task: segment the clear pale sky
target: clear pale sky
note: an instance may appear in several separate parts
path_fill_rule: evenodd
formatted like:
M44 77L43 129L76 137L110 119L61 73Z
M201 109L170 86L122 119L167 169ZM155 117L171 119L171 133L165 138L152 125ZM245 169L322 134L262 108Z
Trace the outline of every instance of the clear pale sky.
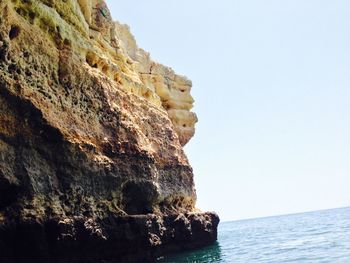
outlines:
M203 210L215 210L224 221L339 207L350 205L350 1L344 0L170 0L128 1L108 0L108 4L115 19L130 26L140 47L150 52L154 59L173 68L176 72L188 76L193 82L192 94L196 101L194 110L199 116L195 138L184 148L194 169L198 200L197 206Z

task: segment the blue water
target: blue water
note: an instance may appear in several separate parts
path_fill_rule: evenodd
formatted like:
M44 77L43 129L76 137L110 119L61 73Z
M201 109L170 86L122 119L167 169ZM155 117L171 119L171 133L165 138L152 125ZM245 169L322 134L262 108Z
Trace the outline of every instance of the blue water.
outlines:
M292 262L333 262L350 263L350 208L337 209L281 216L220 223L218 241L215 245L196 251L178 254L159 259L158 262L167 263L204 263L225 262L229 263L240 262L267 262L271 263Z

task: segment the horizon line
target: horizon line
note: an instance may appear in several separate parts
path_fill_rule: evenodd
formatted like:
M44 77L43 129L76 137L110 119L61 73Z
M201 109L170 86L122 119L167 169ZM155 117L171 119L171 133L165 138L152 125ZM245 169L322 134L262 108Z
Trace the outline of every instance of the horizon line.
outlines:
M350 204L348 205L339 207L331 208L320 209L314 210L310 210L302 212L295 212L291 213L281 214L266 216L261 216L249 218L238 219L230 220L226 220L219 223L222 223L237 222L242 221L246 221L260 219L270 218L275 217L288 216L301 214L317 212L332 210L341 209L350 208Z

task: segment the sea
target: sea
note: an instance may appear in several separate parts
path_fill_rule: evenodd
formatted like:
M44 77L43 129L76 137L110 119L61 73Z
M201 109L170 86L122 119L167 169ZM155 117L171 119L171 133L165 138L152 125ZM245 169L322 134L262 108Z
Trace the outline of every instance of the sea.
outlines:
M218 231L218 241L214 245L194 251L181 253L159 258L157 262L168 263L208 263L263 262L273 263L292 262L320 262L324 263L328 262L333 263L350 263L350 207L348 208L343 208L287 215L220 223Z

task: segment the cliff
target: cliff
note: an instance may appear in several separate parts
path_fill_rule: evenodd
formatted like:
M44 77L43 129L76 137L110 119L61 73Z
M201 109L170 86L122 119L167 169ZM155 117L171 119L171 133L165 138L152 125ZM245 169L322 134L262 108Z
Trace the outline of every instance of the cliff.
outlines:
M194 134L194 127L198 117L191 111L193 101L190 92L192 84L187 78L176 74L172 69L151 60L150 55L138 47L128 27L112 20L108 9L103 1L91 0L0 0L0 225L0 262L147 262L164 253L206 245L216 241L218 218L215 213L201 213L195 207L196 198L192 169L182 148Z

